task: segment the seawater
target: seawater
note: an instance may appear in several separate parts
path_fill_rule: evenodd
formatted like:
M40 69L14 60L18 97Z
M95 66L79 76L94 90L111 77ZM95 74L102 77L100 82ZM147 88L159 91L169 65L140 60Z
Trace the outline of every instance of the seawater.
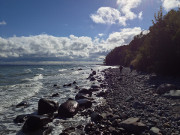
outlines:
M0 134L3 135L12 134L19 134L23 124L15 124L13 121L18 115L35 113L37 112L38 102L40 98L47 98L53 100L58 101L60 104L64 102L69 98L74 98L77 92L73 85L70 87L63 87L64 84L69 83L76 81L78 86L81 88L89 88L92 83L87 78L91 72L91 69L98 71L99 76L103 78L101 71L108 67L95 64L87 64L80 63L82 64L69 64L47 65L1 65L0 68ZM74 118L66 120L55 119L50 125L53 126L53 130L52 134L59 134L67 123L68 126L74 123L78 123L78 124L82 123L87 122L86 118L75 116ZM16 108L16 105L23 101L28 102L29 106L24 108ZM50 97L54 93L59 93L59 97ZM55 83L59 87L53 87ZM83 70L77 70L81 68Z

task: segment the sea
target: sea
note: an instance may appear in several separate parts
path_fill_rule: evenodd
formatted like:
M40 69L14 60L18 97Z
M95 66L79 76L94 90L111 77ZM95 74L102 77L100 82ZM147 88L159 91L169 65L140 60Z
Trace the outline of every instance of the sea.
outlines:
M105 66L95 63L61 63L56 65L50 64L51 65L46 64L40 65L0 65L0 135L18 135L23 134L21 131L23 123L19 124L14 123L13 120L19 115L26 114L30 114L37 113L39 99L44 98L56 101L60 104L64 102L69 98L74 98L78 91L74 84L70 87L63 87L64 84L73 83L75 80L80 88L90 88L93 82L87 79L89 75L93 70L97 71L99 78L103 79L103 75L101 71L109 67ZM53 128L52 135L60 134L66 126L75 126L81 124L87 123L89 119L87 117L76 116L67 120L54 119L52 123L48 124ZM18 104L22 102L27 102L29 106L23 107L16 107L17 103ZM99 104L103 102L101 98L97 98L96 104L95 105ZM59 93L59 96L55 97L51 96L55 93Z

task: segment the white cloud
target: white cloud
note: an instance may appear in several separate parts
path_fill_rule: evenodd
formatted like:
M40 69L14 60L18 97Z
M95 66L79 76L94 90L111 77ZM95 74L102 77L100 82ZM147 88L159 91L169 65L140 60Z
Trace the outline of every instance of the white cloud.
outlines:
M130 11L134 8L136 8L141 4L142 0L117 0L117 4L119 5L120 11L122 11L125 15L126 18L131 20L137 18L137 16L134 12Z
M180 0L161 0L162 2L162 6L166 9L164 10L169 11L171 9L175 8L180 7Z
M114 32L110 34L109 35L107 39L102 39L98 38L92 39L91 37L87 37L85 36L79 37L72 35L68 37L57 37L45 34L44 34L33 36L24 37L24 36L20 37L16 37L16 36L8 38L4 38L0 37L0 60L5 59L3 60L15 58L18 59L31 60L35 60L39 58L58 60L102 60L107 53L112 49L115 47L127 44L133 39L133 37L141 32L141 28L140 27L136 27L134 28L128 28L122 29L118 32Z
M138 15L138 17L141 21L143 19L142 14L143 16L143 12L141 11Z
M0 22L0 25L6 25L7 24L4 20Z
M98 36L101 37L105 35L103 33L99 33Z
M95 23L110 24L114 24L119 23L117 24L125 25L125 23L126 19L123 17L122 17L120 12L116 9L109 7L101 7L97 10L96 14L91 14L90 17Z
M90 17L93 21L93 22L97 23L108 24L119 24L125 26L126 26L126 21L128 20L132 20L138 17L140 19L142 19L142 13L141 11L138 15L131 10L134 8L136 8L141 4L142 0L117 0L117 5L119 6L118 10L114 8L108 7L100 7L95 14L91 14Z
M106 41L108 44L112 44L111 49L113 49L113 48L121 45L125 45L129 44L131 40L132 40L134 36L140 34L142 30L141 29L140 27L135 27L133 28L125 28L120 30L122 31L118 32L115 32L110 34Z

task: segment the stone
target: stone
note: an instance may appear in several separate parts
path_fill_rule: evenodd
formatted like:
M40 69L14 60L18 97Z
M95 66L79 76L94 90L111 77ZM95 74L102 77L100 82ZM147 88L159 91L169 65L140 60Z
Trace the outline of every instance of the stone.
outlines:
M91 121L98 122L102 120L104 118L98 113L94 112L89 116L91 117Z
M18 115L14 120L14 123L22 123L28 119L29 115L30 114L26 114L22 115Z
M172 90L176 90L177 88L175 85L171 84L162 84L157 88L156 93L157 93L161 95L167 93Z
M27 107L28 106L28 102L24 101L23 101L16 105L17 108L22 107Z
M57 102L43 98L41 98L38 103L38 113L39 115L46 114L52 114L58 110L59 104Z
M68 84L64 84L63 87L69 87L73 84L70 83Z
M96 80L93 76L92 78L91 76L90 81L95 81Z
M75 82L74 80L73 84L77 84L76 80Z
M86 99L78 99L80 100L75 100L77 101L80 108L90 108L92 106L92 102L90 100Z
M69 118L72 117L78 112L79 106L77 101L70 99L60 105L59 109L58 110L58 116L61 117Z
M131 96L129 96L124 100L127 102L134 100L135 99Z
M135 118L131 117L132 118L129 118L121 122L121 126L128 132L138 134L142 132L147 128L146 125L139 121L141 120L139 118Z
M50 117L37 115L33 115L29 117L26 121L22 128L22 131L25 133L36 131L42 128L47 124L53 120L49 118Z
M58 97L59 95L59 93L56 93L52 94L52 97Z
M80 90L79 93L86 94L87 94L91 97L92 96L92 92L91 91L84 88Z
M106 92L102 91L98 93L97 92L97 97L102 97L106 95Z
M96 75L96 71L92 71L92 75Z
M160 133L160 129L156 127L152 127L150 130L150 135L163 135Z
M91 100L93 99L89 97L89 94L78 93L75 97L75 100L83 99L87 99Z
M145 107L145 105L144 104L137 101L135 101L132 106L134 107L132 108L139 109L144 109Z

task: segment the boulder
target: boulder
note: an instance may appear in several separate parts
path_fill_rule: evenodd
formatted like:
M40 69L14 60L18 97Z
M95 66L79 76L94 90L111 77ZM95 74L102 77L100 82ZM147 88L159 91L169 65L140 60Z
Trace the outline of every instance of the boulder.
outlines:
M86 99L81 99L77 100L78 103L80 108L90 108L92 106L92 102L90 100Z
M39 115L33 115L29 117L26 121L22 128L22 130L24 133L33 132L38 130L42 128L47 124L53 120L49 118L50 117Z
M57 102L43 98L41 98L38 103L38 113L39 115L46 114L51 114L57 111L58 109L59 104Z
M130 133L139 134L145 130L147 128L146 125L139 121L141 120L139 118L135 118L131 117L133 118L129 118L121 122L121 126L128 132Z
M157 93L161 95L167 93L172 90L176 90L177 88L175 85L171 84L162 84L157 88L156 93Z
M58 110L58 116L61 117L69 118L72 117L78 112L79 106L77 101L70 99L60 105L59 109Z

